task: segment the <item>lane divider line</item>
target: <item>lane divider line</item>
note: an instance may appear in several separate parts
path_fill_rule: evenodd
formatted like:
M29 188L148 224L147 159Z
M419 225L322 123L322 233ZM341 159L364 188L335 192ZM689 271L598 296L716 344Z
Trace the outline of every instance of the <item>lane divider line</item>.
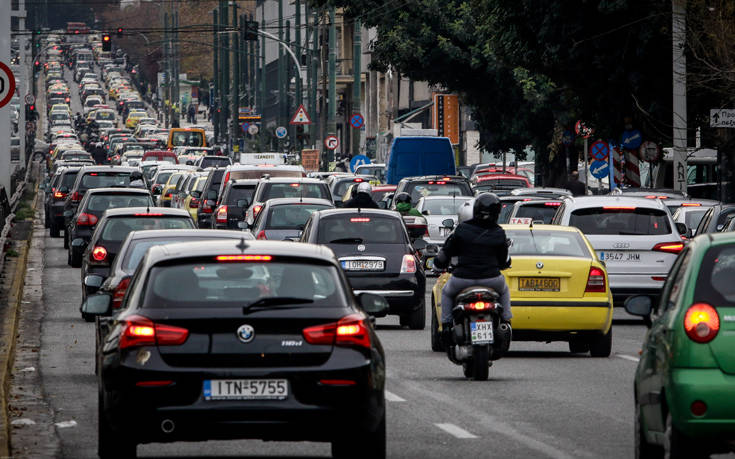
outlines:
M616 353L615 356L622 359L631 361L635 362L639 362L640 359L637 357L632 356L623 354L620 354Z
M406 402L406 399L403 398L393 393L386 390L385 391L385 399L390 402Z
M453 424L449 423L435 423L435 426L446 432L459 439L471 439L478 438L477 436Z

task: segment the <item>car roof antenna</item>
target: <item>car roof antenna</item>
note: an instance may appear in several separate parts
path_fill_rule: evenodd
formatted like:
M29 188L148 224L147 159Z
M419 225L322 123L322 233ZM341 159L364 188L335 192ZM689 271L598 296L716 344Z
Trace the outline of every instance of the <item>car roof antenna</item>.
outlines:
M245 253L244 252L249 246L246 244L245 239L244 237L241 237L239 244L235 247L241 250L241 252Z

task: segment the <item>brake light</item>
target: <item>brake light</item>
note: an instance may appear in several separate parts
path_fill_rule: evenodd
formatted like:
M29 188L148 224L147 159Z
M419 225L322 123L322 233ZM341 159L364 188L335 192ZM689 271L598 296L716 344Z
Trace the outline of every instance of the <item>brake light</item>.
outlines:
M486 310L494 309L495 308L495 304L491 302L490 302L476 301L478 302L469 303L464 305L464 308L467 309L479 311Z
M701 203L682 203L682 207L700 207L701 205Z
M164 198L171 198L172 196L172 190L170 190L165 193Z
M604 205L603 210L618 210L633 211L637 208L634 206L605 206Z
M254 206L253 207L253 217L256 217L262 209L263 206L261 205L256 205Z
M161 324L154 324L150 319L137 315L133 315L126 320L124 328L119 341L119 348L123 349L142 346L153 345L179 345L184 343L188 337L189 330L179 327Z
M268 262L272 260L272 255L220 255L216 257L216 261L264 261Z
M216 222L219 223L227 223L227 218L228 206L226 205L222 205L217 211L216 218Z
M361 178L356 178L352 180L354 181L352 182L362 182L365 180Z
M357 384L356 381L352 380L340 379L322 379L318 382L323 385L336 386L353 386Z
M291 183L290 186L293 187L298 187L301 185L298 183Z
M400 273L416 273L416 260L414 256L410 254L406 254L403 256Z
M656 196L654 195L648 195L646 196L645 197L645 198L650 199L656 199Z
M155 381L142 381L136 382L136 386L141 387L163 387L173 385L174 382L171 380L157 380Z
M355 218L350 218L350 222L370 222L370 218L366 217L353 217Z
M105 260L107 256L107 251L105 247L101 246L97 246L92 250L91 257L92 261L101 262Z
M80 226L91 226L96 224L98 220L98 219L95 215L86 213L81 213L83 214L80 214L76 221L76 224Z
M544 205L547 206L557 207L561 205L561 203L559 202L545 202Z
M365 323L365 319L362 315L354 314L341 318L338 322L310 327L303 330L303 335L306 341L311 344L319 344L345 346L355 345L360 347L371 348L371 343L368 329Z
M66 197L67 195L67 193L63 193L59 191L55 191L57 192L54 192L54 198L58 199L62 199Z
M72 195L71 200L75 202L79 202L81 200L82 196L78 191L75 191Z
M227 172L225 175L223 184L224 182L225 184L229 181L230 173L231 172Z
M200 203L199 199L195 198L193 198L190 200L189 207L192 208L198 208Z
M694 341L700 343L706 343L712 341L718 333L720 328L720 321L717 311L710 305L706 303L694 303L687 311L684 320L684 326L687 336Z
M119 309L122 305L122 301L124 297L128 287L130 283L130 278L125 276L120 282L114 290L114 291L111 303L113 309Z
M594 266L590 268L586 287L585 292L595 293L596 292L600 292L604 293L606 291L605 274L603 270Z
M674 254L678 254L683 250L684 246L684 242L665 242L663 243L659 243L655 245L652 249L653 251L657 251Z
M264 230L261 230L258 234L256 238L258 240L267 240L267 238L266 234Z

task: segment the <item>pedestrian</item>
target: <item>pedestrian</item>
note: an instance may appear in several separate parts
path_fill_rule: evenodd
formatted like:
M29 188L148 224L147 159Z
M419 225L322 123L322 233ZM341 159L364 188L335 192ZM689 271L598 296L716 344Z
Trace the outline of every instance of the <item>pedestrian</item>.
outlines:
M196 108L193 103L190 103L188 109L189 117L189 121L192 125L196 123Z
M579 174L576 170L571 172L569 179L565 185L565 188L572 192L573 196L582 196L586 195L586 185L579 180Z

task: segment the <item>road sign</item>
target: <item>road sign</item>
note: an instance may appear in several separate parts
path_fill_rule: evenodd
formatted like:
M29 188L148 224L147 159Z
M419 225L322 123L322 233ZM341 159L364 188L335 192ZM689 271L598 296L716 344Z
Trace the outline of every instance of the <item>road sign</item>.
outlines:
M583 121L579 120L578 120L575 125L575 130L576 134L584 138L589 138L592 134L593 132L592 128L587 127Z
M434 104L432 108L433 124L438 136L449 138L452 145L459 145L460 122L459 111L459 102L457 94L443 94L433 93L433 100Z
M355 172L355 171L358 166L371 163L371 161L367 156L363 155L357 155L352 158L350 162L350 166L351 172Z
M245 122L241 124L241 128L243 132L243 133L247 133L250 125L248 122Z
M350 123L353 128L358 129L362 128L364 125L364 117L359 113L354 113L350 119Z
M302 165L306 171L319 171L319 150L306 149L301 151L301 157Z
M591 163L590 168L590 172L592 176L596 178L601 180L609 175L609 166L608 162L601 160L596 160Z
M735 109L710 109L710 126L717 128L735 128Z
M658 146L655 142L650 141L646 141L641 144L639 151L641 160L652 162L658 161L660 157L660 150Z
M277 138L281 139L285 138L288 134L288 129L282 126L280 126L276 128L275 133L275 134Z
M259 127L255 124L250 124L248 128L248 132L250 135L254 135L258 134L259 130Z
M327 149L332 150L336 150L339 146L339 140L336 136L332 135L328 135L324 140L324 144Z
M25 104L28 105L33 105L35 102L35 97L31 94L26 94L24 98Z
M14 75L10 68L4 63L0 61L0 108L1 108L8 104L12 98L14 94L16 86L16 83Z
M311 124L311 120L302 103L298 108L291 120L289 124L296 125L306 125Z
M602 161L606 160L609 154L610 149L608 144L603 141L599 140L590 145L590 156L595 159Z
M627 130L622 134L621 141L621 147L625 149L637 149L641 145L642 141L642 135L640 131L635 129L633 130Z

